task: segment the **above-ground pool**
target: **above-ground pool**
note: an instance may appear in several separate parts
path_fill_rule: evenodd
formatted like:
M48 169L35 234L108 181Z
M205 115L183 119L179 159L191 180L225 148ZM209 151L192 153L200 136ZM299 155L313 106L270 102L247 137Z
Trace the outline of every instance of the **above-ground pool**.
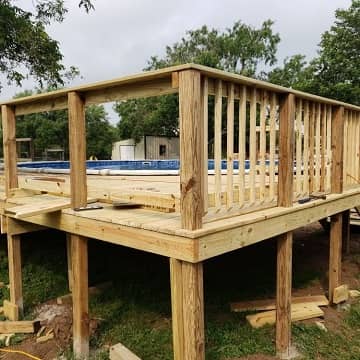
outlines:
M180 160L175 160L109 160L95 161L89 160L87 163L87 174L100 175L179 175ZM19 163L18 166L19 170L28 172L51 173L55 173L64 174L69 173L69 161L41 161L39 162L33 162ZM214 173L214 160L209 159L208 164L209 174ZM222 160L221 166L224 173L226 172L227 164L226 160ZM234 169L236 173L238 169L238 161L234 159ZM248 171L250 166L249 161L245 160L245 170ZM269 161L266 161L266 165L269 166Z

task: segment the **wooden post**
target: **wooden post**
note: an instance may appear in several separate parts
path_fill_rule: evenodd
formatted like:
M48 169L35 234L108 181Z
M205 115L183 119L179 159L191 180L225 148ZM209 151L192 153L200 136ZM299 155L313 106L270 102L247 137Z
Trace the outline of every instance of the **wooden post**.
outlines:
M76 357L87 359L89 355L89 331L88 298L88 249L87 238L78 235L70 234L71 242L72 274L73 315L73 349ZM84 103L79 94L71 91L68 95L69 123L69 139L70 161L71 204L73 208L87 206L86 164L86 139L85 116Z
M344 125L344 108L340 106L333 111L332 126L331 132L332 136L331 140L332 142L332 157L331 180L331 193L343 193L343 169ZM335 288L341 285L341 267L343 220L343 214L339 213L331 216L330 235L329 273L329 299L331 303L333 300L333 293Z
M195 230L202 227L204 190L203 181L204 174L203 153L204 144L202 110L203 105L202 98L200 72L192 70L179 71L179 101L180 123L180 181L181 197L180 202L182 227L189 230ZM170 260L172 308L174 356L174 360L201 360L205 358L204 344L204 310L203 287L203 263L194 264L174 259Z
M73 275L72 272L72 257L71 255L72 251L71 236L68 232L66 235L66 242L67 260L68 278L68 284L69 292L72 292Z
M174 354L174 360L200 360L205 359L204 322L203 276L203 267L202 263L195 264L170 258L171 283L172 305L173 336Z
M203 188L202 184L203 180L203 148L202 139L203 127L201 103L201 85L200 72L193 70L187 70L179 72L179 102L180 124L180 186L181 196L180 200L181 218L182 227L186 229L193 230L201 228L202 224L203 208Z
M277 243L277 283L276 312L276 348L278 355L282 358L286 358L290 357L291 343L291 299L292 277L292 231L278 236ZM278 206L291 207L293 200L293 174L294 162L293 158L294 152L294 131L295 109L295 98L293 94L288 94L283 96L280 103L279 142L279 164L278 187Z
M3 142L4 148L4 166L5 188L6 197L8 197L12 188L18 188L17 165L16 134L16 122L14 108L4 105L3 104L2 109ZM15 235L7 234L9 273L10 295L10 301L18 306L19 311L18 315L22 316L23 310L22 282L21 259L21 241L19 235ZM12 220L8 218L7 220L8 224Z

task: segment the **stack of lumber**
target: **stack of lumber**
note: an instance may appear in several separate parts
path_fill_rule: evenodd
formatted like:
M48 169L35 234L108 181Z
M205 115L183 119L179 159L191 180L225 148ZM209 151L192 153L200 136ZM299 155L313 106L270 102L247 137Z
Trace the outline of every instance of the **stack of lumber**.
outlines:
M231 303L231 311L237 312L250 311L262 311L262 312L245 316L252 327L259 328L265 325L273 325L276 321L276 301L273 299L269 300L260 300ZM325 296L322 295L318 296L292 297L291 316L292 321L296 321L309 319L317 317L322 317L324 314L320 307L330 305L328 300Z

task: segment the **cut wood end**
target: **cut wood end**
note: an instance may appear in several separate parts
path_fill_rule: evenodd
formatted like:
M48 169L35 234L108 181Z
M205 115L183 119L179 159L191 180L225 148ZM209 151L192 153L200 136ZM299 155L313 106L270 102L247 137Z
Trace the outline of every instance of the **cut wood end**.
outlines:
M339 303L347 301L349 298L349 292L348 285L345 285L345 284L335 288L333 292L333 298L332 302L335 304L339 304Z

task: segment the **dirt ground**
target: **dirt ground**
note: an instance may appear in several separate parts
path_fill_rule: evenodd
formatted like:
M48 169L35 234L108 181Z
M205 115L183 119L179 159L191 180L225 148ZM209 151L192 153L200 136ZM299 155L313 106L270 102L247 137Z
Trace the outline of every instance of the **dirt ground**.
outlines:
M41 321L42 325L46 326L46 331L53 329L55 335L54 339L40 344L36 343L36 335L26 337L22 343L9 347L13 350L21 350L38 357L43 360L54 360L61 350L71 346L72 338L72 312L71 305L57 305L54 299L38 306L36 310L37 316ZM293 289L293 296L300 296L326 294L327 285L328 251L328 234L324 232L319 224L314 224L298 230L294 234L294 257L302 263L301 267L317 268L324 276L320 279L303 288ZM360 231L353 231L351 244L352 254L344 256L342 268L342 282L348 284L350 289L356 289L360 288L360 281L358 276L360 271L359 262L354 261L354 254L360 254ZM343 311L338 311L336 307L323 308L325 315L323 321L325 325L328 329L335 329L339 326L344 315ZM241 360L272 360L277 359L276 357L268 356L260 354L241 358ZM18 354L12 354L0 353L0 359L9 360L16 360L26 358ZM90 322L91 333L95 332L98 324L96 319L91 319ZM313 319L306 322L313 322L321 319ZM240 360L239 358L231 360Z

